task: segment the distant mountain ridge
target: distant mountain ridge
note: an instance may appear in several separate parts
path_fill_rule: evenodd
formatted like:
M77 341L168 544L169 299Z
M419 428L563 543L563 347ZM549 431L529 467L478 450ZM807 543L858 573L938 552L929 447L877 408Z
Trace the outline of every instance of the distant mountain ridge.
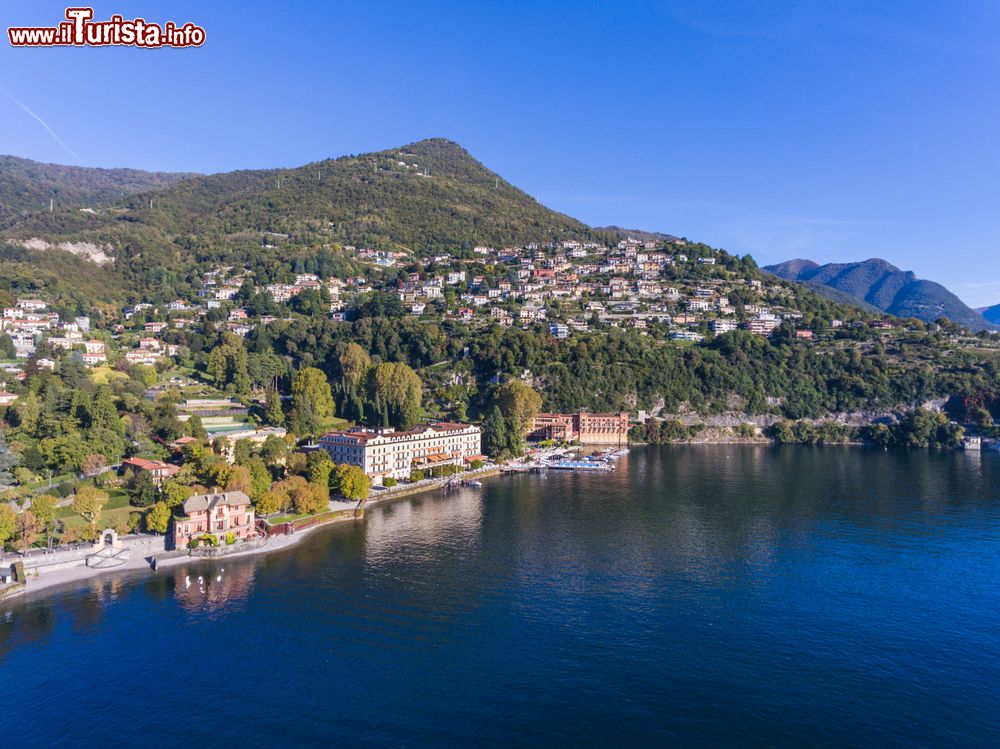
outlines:
M977 309L987 321L996 324L1000 324L1000 304L997 304L990 307L978 308Z
M187 173L148 172L136 169L120 168L112 169L81 167L44 163L7 155L0 155L0 221L22 214L49 210L51 200L54 208L80 208L120 199L126 195L169 186L194 175Z
M858 303L865 304L899 317L913 317L929 323L943 317L976 331L995 328L993 324L978 312L970 308L945 287L935 282L919 279L910 271L903 271L879 257L860 262L819 264L808 259L795 259L763 268L782 279L803 283L822 293L832 296L831 290L837 294L836 299L843 302L843 295Z

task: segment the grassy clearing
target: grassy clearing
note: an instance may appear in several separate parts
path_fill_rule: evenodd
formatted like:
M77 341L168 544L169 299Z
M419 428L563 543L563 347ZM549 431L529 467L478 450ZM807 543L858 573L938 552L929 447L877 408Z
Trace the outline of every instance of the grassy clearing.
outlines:
M302 519L312 517L311 515L303 514L288 514L270 518L266 518L267 522L272 525L277 525Z
M127 519L132 512L144 512L143 508L137 508L129 506L125 506L117 509L105 510L101 513L97 525L98 529L103 529L109 527L113 527L119 522ZM78 515L72 515L61 519L65 528L84 529L89 525L85 519Z
M331 431L343 430L350 426L350 422L344 419L333 417L320 421L318 431L321 433Z

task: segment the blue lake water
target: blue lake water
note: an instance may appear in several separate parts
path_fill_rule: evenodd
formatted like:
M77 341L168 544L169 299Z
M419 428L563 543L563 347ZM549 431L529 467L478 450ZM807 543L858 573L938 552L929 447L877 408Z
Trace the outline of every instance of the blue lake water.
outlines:
M0 605L0 737L16 747L194 746L619 747L644 746L1000 746L1000 453L885 451L851 448L690 446L639 448L610 475L555 474L497 478L480 490L433 494L370 509L364 522L320 530L289 550L265 556L103 577L77 588ZM206 577L206 585L185 587L186 575Z

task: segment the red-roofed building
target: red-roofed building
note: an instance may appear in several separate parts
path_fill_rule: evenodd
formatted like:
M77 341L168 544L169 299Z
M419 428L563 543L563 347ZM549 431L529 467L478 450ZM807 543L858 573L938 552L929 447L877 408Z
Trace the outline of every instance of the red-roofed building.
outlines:
M122 461L121 465L123 471L129 470L148 473L153 479L156 484L160 485L164 479L174 475L180 471L180 467L154 460L149 460L137 457L133 457Z

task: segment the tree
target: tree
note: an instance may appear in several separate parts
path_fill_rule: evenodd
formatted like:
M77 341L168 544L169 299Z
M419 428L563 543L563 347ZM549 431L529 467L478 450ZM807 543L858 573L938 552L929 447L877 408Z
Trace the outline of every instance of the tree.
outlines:
M253 448L253 443L247 439L235 441L233 448L233 459L236 464L245 465L249 460L252 454Z
M371 365L371 359L367 352L358 344L351 342L345 346L339 358L341 370L345 384L349 384L354 391L361 386L364 377Z
M55 513L57 502L57 498L48 494L42 494L33 499L31 505L31 510L42 523L46 529L55 520Z
M339 494L348 499L356 501L361 501L367 498L370 490L371 480L360 467L348 464L339 464L335 471L335 478Z
M161 488L161 493L163 497L163 502L169 507L173 507L182 504L188 497L192 496L195 492L193 488L182 483L175 478L166 478L163 482Z
M307 477L310 482L325 487L329 487L331 478L335 465L329 457L328 453L323 450L317 450L310 453L307 458Z
M329 491L326 486L322 486L306 481L305 484L296 488L291 494L292 503L297 513L311 515L325 511L328 507L329 497Z
M25 398L20 398L15 407L18 418L19 427L25 432L33 435L37 429L39 420L41 413L41 406L37 394L32 389Z
M96 390L90 408L90 420L91 428L100 428L107 429L119 435L124 434L124 425L119 416L111 389L106 385L100 385Z
M320 419L313 403L312 396L308 393L303 393L294 398L293 405L289 417L289 426L295 434L302 436L314 436L320 428Z
M264 418L265 422L269 425L279 427L284 426L285 422L285 417L281 402L280 394L275 390L269 390L267 395Z
M288 452L288 445L279 436L271 434L267 437L261 446L259 451L259 455L268 467L275 467L284 463Z
M317 419L325 419L333 416L335 411L331 388L325 374L319 369L312 367L305 367L299 371L292 383L292 406L294 410L300 406L305 406L305 400Z
M83 475L89 477L94 476L101 472L107 465L107 460L103 454L94 453L85 456L81 463L80 469Z
M411 428L421 416L422 382L413 369L404 363L381 363L369 371L368 386L370 401L385 406L390 425L405 429Z
M514 456L520 456L523 452L524 446L523 427L516 414L512 414L505 419L506 425L507 451Z
M171 516L171 511L166 502L157 502L150 508L145 517L145 525L148 532L161 534L166 533Z
M508 424L498 406L494 406L488 417L484 420L482 430L484 448L488 455L496 457L504 455L508 449L509 441L507 432Z
M109 495L105 491L89 486L84 486L77 490L72 506L72 510L84 518L94 530L102 511L109 499Z
M229 469L227 478L224 485L225 491L240 491L250 496L253 492L252 479L250 469L242 465L233 465Z
M288 495L280 491L268 490L255 499L255 507L258 515L265 516L275 513L286 507L289 500Z
M12 538L15 532L17 520L17 514L10 505L5 503L0 505L0 551L9 539Z
M126 476L125 486L130 496L130 503L137 507L148 507L156 502L159 492L157 486L149 471L129 469Z
M255 456L248 461L247 466L250 472L251 484L251 492L249 492L251 497L259 497L265 492L269 490L272 484L272 476L265 463L261 457Z
M33 511L27 510L17 515L16 530L16 537L18 541L18 547L24 552L38 540L39 534L44 527L44 523L37 517Z
M196 413L187 420L187 431L190 436L196 439L206 441L208 438L207 432L204 428L201 418Z
M502 414L509 419L513 416L516 417L521 429L530 429L542 405L541 396L527 384L520 380L509 380L498 388L493 402L500 408Z
M991 414L987 409L980 407L974 409L970 415L976 426L981 429L986 429L993 426L993 419Z

